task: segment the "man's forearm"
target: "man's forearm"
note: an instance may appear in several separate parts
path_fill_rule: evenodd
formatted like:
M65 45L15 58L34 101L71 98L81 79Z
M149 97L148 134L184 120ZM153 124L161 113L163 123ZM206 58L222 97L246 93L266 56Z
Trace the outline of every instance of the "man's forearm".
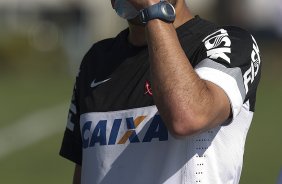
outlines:
M146 27L146 35L149 51L151 66L151 72L153 93L155 102L163 119L170 130L177 135L188 135L210 128L209 121L217 121L223 118L213 114L214 99L215 96L209 88L210 84L202 80L201 80L195 72L184 52L179 42L175 29L172 25L156 19L149 22Z

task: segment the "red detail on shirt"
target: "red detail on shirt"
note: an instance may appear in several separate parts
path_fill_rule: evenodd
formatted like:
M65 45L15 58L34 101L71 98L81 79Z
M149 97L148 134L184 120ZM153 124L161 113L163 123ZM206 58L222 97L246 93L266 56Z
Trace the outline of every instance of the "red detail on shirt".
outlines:
M151 96L153 96L152 89L148 80L147 82L146 80L145 85L145 94L144 92L145 96L147 94Z

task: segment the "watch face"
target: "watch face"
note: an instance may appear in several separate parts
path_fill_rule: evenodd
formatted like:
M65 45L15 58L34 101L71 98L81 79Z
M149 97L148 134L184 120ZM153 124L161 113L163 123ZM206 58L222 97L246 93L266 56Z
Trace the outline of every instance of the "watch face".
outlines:
M174 21L175 15L175 10L173 6L174 5L172 5L169 3L163 3L161 7L161 10L166 17L166 18L171 19L173 19Z
M164 4L163 9L165 13L166 11L166 14L171 15L175 14L174 13L174 10L170 4Z

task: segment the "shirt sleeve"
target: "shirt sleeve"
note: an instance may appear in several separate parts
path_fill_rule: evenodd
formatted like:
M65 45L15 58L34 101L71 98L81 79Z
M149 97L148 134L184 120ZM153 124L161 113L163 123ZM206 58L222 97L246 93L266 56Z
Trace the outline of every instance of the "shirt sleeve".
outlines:
M78 100L77 83L76 81L76 83L73 90L73 94L68 114L67 124L66 127L62 143L60 153L61 156L69 160L70 160L79 165L81 165L82 157L82 144L81 137L79 120L80 118L80 113Z
M203 45L202 56L199 63L195 67L196 73L203 79L212 82L222 88L228 96L232 108L233 118L235 118L239 113L243 104L247 101L251 101L251 110L254 110L255 95L261 72L260 65L261 65L260 52L257 44L254 38L247 31L234 27L225 27L217 30L206 37L202 42Z

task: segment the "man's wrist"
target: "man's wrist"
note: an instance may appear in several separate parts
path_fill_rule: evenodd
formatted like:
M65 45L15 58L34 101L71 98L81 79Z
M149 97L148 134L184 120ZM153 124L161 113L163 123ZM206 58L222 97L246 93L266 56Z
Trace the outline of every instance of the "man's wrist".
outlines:
M145 25L145 30L148 31L148 30L152 30L152 29L156 31L156 33L159 32L155 30L157 30L161 31L165 29L166 30L170 29L171 28L175 29L173 25L173 23L164 22L164 21L158 19L154 19L150 21Z

